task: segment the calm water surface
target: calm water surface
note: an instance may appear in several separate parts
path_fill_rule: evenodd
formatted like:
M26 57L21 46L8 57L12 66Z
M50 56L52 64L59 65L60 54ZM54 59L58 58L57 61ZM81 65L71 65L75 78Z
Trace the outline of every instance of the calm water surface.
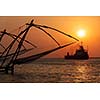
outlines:
M28 83L32 82L33 83L93 83L100 82L100 59L96 59L82 60L72 60L56 59L43 59L36 61L29 64L17 65L15 67L15 74L13 76L9 74L10 75L7 75L0 73L0 82L14 82L12 83L19 82L23 82Z

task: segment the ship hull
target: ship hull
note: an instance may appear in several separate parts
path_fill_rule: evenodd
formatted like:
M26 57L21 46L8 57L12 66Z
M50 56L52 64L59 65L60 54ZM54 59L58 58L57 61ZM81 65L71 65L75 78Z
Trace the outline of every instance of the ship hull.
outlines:
M65 56L65 60L66 59L72 60L70 59L75 60L86 60L90 58L88 57L77 57L71 56L69 57Z
M85 60L89 59L89 57L87 53L86 53L82 55L77 55L65 56L65 59L76 59L81 60Z

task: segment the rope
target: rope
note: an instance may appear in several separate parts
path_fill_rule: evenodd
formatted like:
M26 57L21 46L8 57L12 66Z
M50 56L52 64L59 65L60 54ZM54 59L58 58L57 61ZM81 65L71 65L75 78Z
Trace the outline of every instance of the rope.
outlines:
M21 29L22 28L27 24L23 24L25 25L21 25L21 26L17 28L12 30L12 31L9 32L12 33L18 30L18 33Z
M80 41L78 39L66 33L54 28L44 25L32 24L34 27L41 27L50 29L58 32L64 35L74 39L77 41ZM28 25L29 25L29 24L28 23Z
M59 42L50 34L48 32L41 28L36 26L36 28L37 28L43 31L44 32L57 43L58 46L60 46Z
M34 55L23 58L20 58L15 60L15 64L21 64L31 62L40 58L41 57L51 53L55 51L68 46L77 42L71 42L71 43L63 45L64 46L57 47L47 51L45 51L41 53Z

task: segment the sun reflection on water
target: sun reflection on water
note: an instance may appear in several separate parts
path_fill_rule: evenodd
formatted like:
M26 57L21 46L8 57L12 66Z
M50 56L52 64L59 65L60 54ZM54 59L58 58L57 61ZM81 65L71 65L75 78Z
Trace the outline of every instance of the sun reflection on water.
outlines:
M91 72L90 68L88 68L90 67L85 65L83 66L76 66L77 73L75 77L75 81L78 82L83 82L87 80L88 79L89 81L89 75Z
M84 73L88 72L88 70L87 66L77 66L77 70L81 73L86 74Z

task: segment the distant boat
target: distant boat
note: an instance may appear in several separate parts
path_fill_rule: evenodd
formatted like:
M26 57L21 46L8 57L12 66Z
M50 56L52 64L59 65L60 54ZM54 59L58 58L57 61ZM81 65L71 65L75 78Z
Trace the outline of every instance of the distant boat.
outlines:
M69 52L66 53L68 54L63 57L66 59L75 59L84 60L89 59L88 51L86 51L82 45L79 45L79 49L76 50L75 54L71 55L70 56Z

